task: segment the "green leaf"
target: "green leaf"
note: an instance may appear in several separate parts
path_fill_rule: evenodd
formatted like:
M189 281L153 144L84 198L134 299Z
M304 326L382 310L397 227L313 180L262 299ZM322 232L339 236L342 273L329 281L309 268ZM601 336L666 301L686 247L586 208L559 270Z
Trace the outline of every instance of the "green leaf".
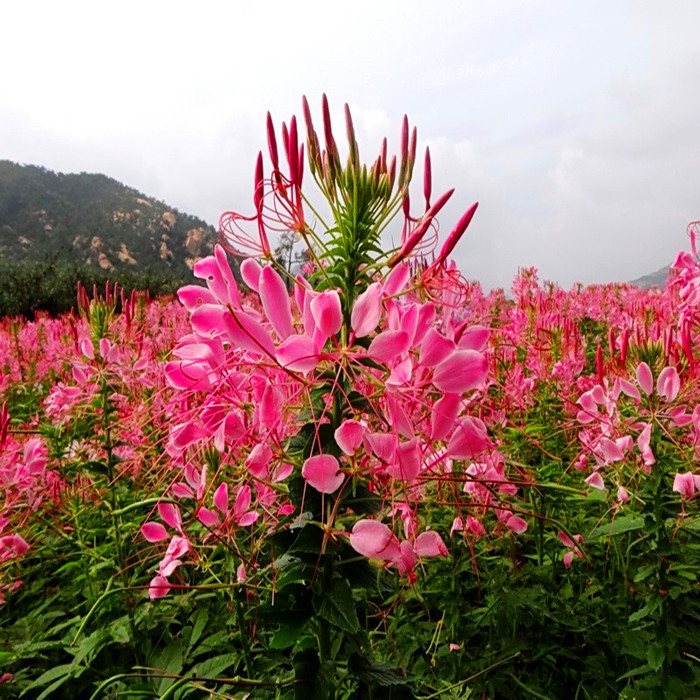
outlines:
M128 616L124 615L110 623L108 630L111 637L114 642L122 644L128 644L131 640Z
M638 530L644 528L644 517L636 514L632 514L620 517L609 523L603 524L593 529L588 535L586 539L591 540L596 539L601 536L614 536L626 532Z
M650 645L647 650L647 661L650 668L656 672L662 667L666 657L666 650L662 647L658 645Z
M301 528L297 537L287 551L287 553L303 553L318 554L321 550L323 542L324 534L321 528L311 524L308 524Z
M37 700L49 697L52 692L68 680L73 677L76 671L76 665L72 664L64 664L53 667L44 673L26 687L24 695L27 691L44 685L48 683L54 682L40 694Z
M640 568L634 578L634 582L637 583L642 582L648 578L654 573L656 569L656 565L652 564L648 564Z
M69 674L63 677L56 680L53 684L48 687L38 696L36 700L43 700L46 698L54 697L52 693L72 677Z
M381 686L379 687L404 686L413 679L400 669L392 667L378 661L372 657L362 654L354 653L349 657L348 668L353 674L371 687ZM402 695L402 697L412 697L412 695Z
M353 634L360 630L360 625L355 603L350 586L345 579L339 577L334 579L322 599L317 609L319 616L347 632Z
M628 623L632 623L637 622L643 619L648 616L652 612L647 604L635 612L631 614L628 618Z
M90 660L105 646L110 642L110 635L107 630L104 629L95 631L88 636L81 639L74 653L74 659L73 664L77 665L87 661L88 665Z
M277 650L284 650L294 645L297 641L303 632L305 625L283 625L274 635L270 643L270 648Z
M193 616L194 622L192 632L190 636L189 643L185 655L187 657L198 642L208 621L209 615L207 609L198 609Z
M208 659L195 665L191 672L198 677L214 678L238 662L240 656L235 653L226 653Z
M648 664L644 664L644 665L637 667L618 677L617 680L618 682L626 679L645 674L650 672L652 670Z

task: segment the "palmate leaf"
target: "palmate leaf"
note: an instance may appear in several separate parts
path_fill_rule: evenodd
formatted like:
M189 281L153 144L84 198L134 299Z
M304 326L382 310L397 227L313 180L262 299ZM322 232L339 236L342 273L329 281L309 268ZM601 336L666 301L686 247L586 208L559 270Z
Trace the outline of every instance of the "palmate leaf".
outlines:
M325 592L319 604L315 602L315 607L319 616L348 633L353 634L360 630L360 624L355 603L350 586L344 578L336 577Z
M357 653L353 653L350 657L348 664L349 670L358 678L371 687L382 687L405 686L412 681L412 677L399 668L394 668L367 655ZM414 697L413 693L406 687L402 692L402 697L409 698Z

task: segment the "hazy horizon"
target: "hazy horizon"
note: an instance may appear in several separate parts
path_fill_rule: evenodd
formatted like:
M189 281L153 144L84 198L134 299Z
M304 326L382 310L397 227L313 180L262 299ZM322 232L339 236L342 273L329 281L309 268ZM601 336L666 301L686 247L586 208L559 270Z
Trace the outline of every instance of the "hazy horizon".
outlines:
M656 271L687 246L686 224L700 215L695 172L700 140L695 123L699 105L700 51L694 32L700 24L700 4L688 1L662 5L651 2L585 3L505 0L497 3L445 2L430 10L418 2L354 3L350 13L316 1L293 5L274 1L257 8L211 3L196 9L179 2L139 4L129 1L113 4L29 2L4 9L8 34L0 48L5 70L0 98L0 157L61 172L99 172L215 225L222 210L250 211L255 154L265 146L265 112L270 109L277 124L301 112L301 96L306 93L315 117L320 115L320 93L327 92L340 134L343 103L351 104L363 158L372 160L383 134L395 144L404 112L418 129L420 153L430 145L436 193L453 186L458 190L440 220L443 235L474 200L480 200L479 212L455 253L464 273L488 286L508 287L518 267L537 266L541 277L563 284L630 280Z

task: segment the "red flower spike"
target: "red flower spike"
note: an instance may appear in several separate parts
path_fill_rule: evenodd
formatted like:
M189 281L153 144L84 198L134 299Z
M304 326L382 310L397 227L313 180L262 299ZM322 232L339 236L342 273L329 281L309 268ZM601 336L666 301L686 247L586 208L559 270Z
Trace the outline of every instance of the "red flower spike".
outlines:
M270 159L274 170L279 169L279 162L276 138L274 126L270 112L267 112L267 136Z
M261 151L258 155L255 168L254 185L254 203L256 211L259 215L262 207L264 184L264 177L263 156Z
M412 173L416 158L417 146L417 129L418 128L414 127L411 133L411 137L409 146L408 167L408 179L410 179Z
M434 218L453 194L455 190L453 188L444 193L426 213L416 228L406 239L398 253L389 260L387 264L390 268L395 266L399 262L407 257L416 247L422 240L429 228Z
M426 213L430 207L430 201L432 190L432 175L431 160L429 148L426 148L425 154L424 171L424 181L423 185Z
M444 264L444 263L470 224L479 205L478 201L471 205L457 223L445 242L437 258L428 270L432 270Z
M599 344L596 351L596 372L599 384L603 384L603 361L602 348Z
M407 116L404 114L401 131L400 140L400 162L398 180L398 185L399 189L403 188L406 181L409 168L409 160L408 129L409 129Z
M304 144L302 143L299 148L298 159L297 176L296 186L299 190L302 186L304 171L304 165L305 161L304 154Z
M290 180L293 185L299 186L298 177L299 156L297 126L296 118L294 115L290 121L290 125L288 139L288 157L290 172Z
M289 142L289 132L287 127L286 122L282 122L281 130L282 142L283 147L286 158L289 164L290 161Z

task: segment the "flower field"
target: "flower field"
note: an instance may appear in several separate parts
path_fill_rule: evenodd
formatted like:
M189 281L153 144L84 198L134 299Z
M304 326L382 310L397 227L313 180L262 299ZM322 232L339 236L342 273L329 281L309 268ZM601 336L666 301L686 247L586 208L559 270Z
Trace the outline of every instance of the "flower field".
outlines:
M324 99L322 145L305 101L306 145L301 147L295 117L278 132L268 120L269 176L257 161L252 216L228 212L221 219L222 245L194 266L195 283L180 289L177 300L80 289L73 315L2 320L0 327L0 635L0 697L58 698L692 698L700 684L700 268L691 224L689 252L680 253L666 288L643 290L624 284L562 289L523 269L508 292L485 292L462 278L449 256L478 210L472 204L440 245L436 216L454 191L432 200L430 156L426 154L420 214L412 213L408 189L416 157L416 134L403 122L398 159L382 150L371 167L363 166L347 110L348 160L342 165ZM274 256L276 235L290 230L305 247L304 267L295 275ZM304 165L332 211L326 223L304 196ZM400 245L384 253L379 234L395 216L404 220ZM246 254L236 282L226 252Z

